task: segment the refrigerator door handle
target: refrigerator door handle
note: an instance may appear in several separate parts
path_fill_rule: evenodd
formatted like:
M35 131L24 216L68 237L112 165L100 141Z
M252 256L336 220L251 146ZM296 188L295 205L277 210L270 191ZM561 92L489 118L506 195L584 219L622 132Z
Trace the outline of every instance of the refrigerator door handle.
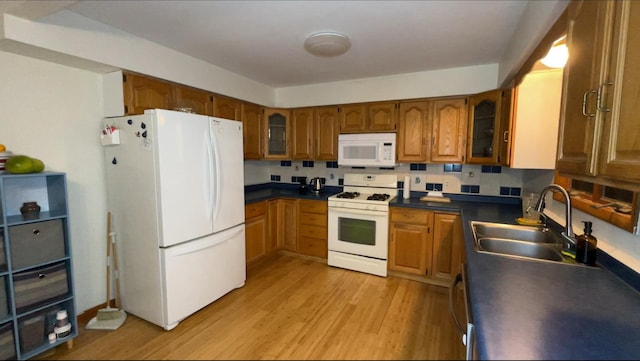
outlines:
M206 169L208 180L208 211L210 219L213 219L213 213L214 191L214 187L213 164L213 150L211 142L211 128L209 132L210 136L205 138L207 154L208 157L207 162L207 169Z
M221 186L220 167L220 152L217 135L212 127L210 131L211 135L211 143L213 143L213 179L215 190L213 194L213 216L214 224L219 212L219 206L221 194Z

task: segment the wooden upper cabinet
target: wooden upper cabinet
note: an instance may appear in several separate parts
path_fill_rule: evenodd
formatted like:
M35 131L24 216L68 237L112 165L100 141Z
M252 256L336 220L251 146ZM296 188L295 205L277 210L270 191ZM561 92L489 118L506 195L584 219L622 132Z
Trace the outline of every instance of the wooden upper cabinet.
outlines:
M234 120L240 120L241 108L241 102L237 99L220 96L216 95L214 98L214 103L213 116L221 118L229 119Z
M367 109L366 104L360 103L358 104L353 104L345 105L341 106L339 111L340 127L340 133L361 132L365 132L366 130Z
M500 133L499 135L502 106L502 89L494 90L470 96L469 101L469 120L466 163L491 164L497 164L500 147Z
M438 162L463 163L465 156L465 140L467 132L467 98L445 98L433 100L432 123L432 132L431 161Z
M334 161L338 159L338 129L339 125L338 114L338 108L334 106L322 107L315 108L315 159L317 160Z
M606 99L599 107L604 114L604 122L602 142L600 149L600 175L612 179L636 183L640 182L640 121L637 116L640 112L640 103L638 99L640 92L640 69L638 65L640 61L640 25L640 3L636 1L616 2L612 47L609 76L602 85L608 92Z
M290 159L290 110L286 109L270 108L264 108L264 119L263 136L265 141L264 156L265 159Z
M383 132L395 132L396 130L398 102L380 102L376 103L368 103L368 118L367 129L368 131Z
M428 159L428 149L427 142L430 141L428 133L429 119L429 102L425 99L424 101L406 102L400 102L398 118L397 143L397 158L398 162L426 162Z
M291 137L292 141L291 148L292 159L334 160L337 160L338 108L333 106L328 107L300 108L292 110L291 127Z
M511 161L511 149L513 136L514 122L514 112L516 99L515 96L515 91L511 87L502 92L500 129L499 127L498 141L499 145L498 154L498 163L505 166L509 166Z
M396 132L397 110L398 102L393 102L382 102L366 103L348 104L340 107L340 133L384 132Z
M299 108L293 110L291 122L292 144L291 151L292 159L313 159L314 155L313 149L314 121L314 108Z
M125 109L125 114L130 115L143 114L145 109L169 109L171 104L172 91L172 87L171 83L148 77L130 73L123 74L123 90Z
M596 151L598 147L597 141L600 137L604 113L597 110L598 89L605 90L599 85L607 80L602 70L603 66L608 60L610 44L605 35L610 31L614 2L596 1L578 1L569 3L569 19L567 41L570 56L564 70L564 80L562 102L561 108L564 112L561 122L556 168L561 171L577 174L595 175L597 171L596 166Z
M169 109L182 108L190 108L193 113L210 116L213 116L213 96L208 92L198 89L175 84L172 86L173 94L172 101Z
M263 109L261 106L244 102L241 105L241 120L243 124L243 137L244 159L258 160L263 158L263 123L262 119L263 113Z

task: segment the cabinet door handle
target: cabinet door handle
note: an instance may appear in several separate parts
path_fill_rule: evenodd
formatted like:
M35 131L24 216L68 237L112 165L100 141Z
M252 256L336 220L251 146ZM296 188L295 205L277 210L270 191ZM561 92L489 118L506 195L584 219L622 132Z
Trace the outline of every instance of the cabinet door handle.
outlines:
M609 112L612 110L611 109L607 107L603 107L601 103L602 99L602 91L604 86L609 86L613 85L613 82L606 82L601 84L600 84L597 90L597 105L596 103L597 110L605 112Z
M38 229L33 229L32 233L37 236L40 234L40 230Z
M597 92L596 90L588 90L583 93L582 111L582 115L586 117L594 117L596 114L587 113L587 105L588 95Z
M503 141L504 143L508 143L508 135L509 131L507 130L508 131L504 131L503 137Z

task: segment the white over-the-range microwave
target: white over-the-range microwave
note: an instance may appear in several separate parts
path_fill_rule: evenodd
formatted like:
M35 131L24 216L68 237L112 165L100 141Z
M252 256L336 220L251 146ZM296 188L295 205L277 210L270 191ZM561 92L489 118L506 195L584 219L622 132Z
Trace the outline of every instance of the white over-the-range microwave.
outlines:
M338 165L345 166L357 166L392 167L396 165L396 133L358 133L354 134L338 134Z

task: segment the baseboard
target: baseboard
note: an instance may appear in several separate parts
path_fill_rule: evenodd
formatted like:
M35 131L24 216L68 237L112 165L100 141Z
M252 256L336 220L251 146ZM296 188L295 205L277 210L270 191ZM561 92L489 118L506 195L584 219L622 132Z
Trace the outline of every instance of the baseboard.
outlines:
M427 284L432 285L449 288L452 282L447 281L431 279L421 276L395 271L388 270L388 275L391 276L407 279Z

